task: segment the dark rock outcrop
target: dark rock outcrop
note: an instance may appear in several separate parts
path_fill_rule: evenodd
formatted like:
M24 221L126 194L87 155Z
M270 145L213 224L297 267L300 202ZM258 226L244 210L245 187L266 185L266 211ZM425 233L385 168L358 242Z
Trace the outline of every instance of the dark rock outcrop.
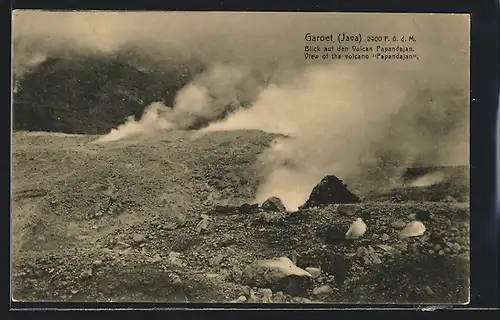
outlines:
M261 208L267 211L273 211L282 212L286 211L286 209L281 200L282 199L280 199L276 197L271 197L262 203Z
M307 208L315 205L324 204L337 204L356 203L360 202L360 198L347 189L347 186L339 179L333 175L329 175L324 177L320 183L314 187L309 198L306 202L302 207Z

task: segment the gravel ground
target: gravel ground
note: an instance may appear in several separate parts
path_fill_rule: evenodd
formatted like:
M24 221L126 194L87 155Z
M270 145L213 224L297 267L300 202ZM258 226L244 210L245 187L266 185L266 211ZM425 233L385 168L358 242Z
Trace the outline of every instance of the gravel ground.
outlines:
M292 213L268 211L258 208L242 210L240 206L253 197L260 180L254 165L258 155L271 141L273 136L258 132L216 133L192 142L186 133L173 133L147 140L115 143L104 146L90 144L96 137L80 136L15 133L13 139L13 280L14 298L24 301L37 300L225 302L254 303L325 303L336 302L365 303L464 303L468 301L469 281L469 208L467 204L448 202L415 202L393 203L389 201L363 202L353 205L319 205ZM311 276L278 276L250 268L255 260L289 257L299 267L310 271ZM425 224L425 231L421 236L399 239L400 230L415 219ZM345 240L345 232L358 217L367 224L367 232L360 239Z

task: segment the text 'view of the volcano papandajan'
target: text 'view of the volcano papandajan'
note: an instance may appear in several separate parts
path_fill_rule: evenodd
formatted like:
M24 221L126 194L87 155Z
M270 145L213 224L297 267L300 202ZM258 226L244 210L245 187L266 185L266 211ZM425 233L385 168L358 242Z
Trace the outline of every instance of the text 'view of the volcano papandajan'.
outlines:
M418 60L419 58L415 45L418 43L416 37L412 35L364 35L360 33L355 34L335 33L317 35L307 32L304 36L305 43L304 48L304 59L309 60L380 60L387 61L396 60Z

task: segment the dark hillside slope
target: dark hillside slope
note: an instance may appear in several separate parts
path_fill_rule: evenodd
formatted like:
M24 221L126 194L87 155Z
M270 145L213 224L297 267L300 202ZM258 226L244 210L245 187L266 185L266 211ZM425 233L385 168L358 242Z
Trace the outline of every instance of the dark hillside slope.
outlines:
M159 101L171 107L176 93L200 71L200 64L190 63L197 67L187 67L188 64L170 62L161 64L158 68L140 69L122 57L92 55L78 56L66 57L62 56L50 58L40 64L18 82L18 88L13 98L14 122L14 129L19 130L95 134L103 134L123 123L126 117L133 115L139 118L142 114L145 107L155 101Z

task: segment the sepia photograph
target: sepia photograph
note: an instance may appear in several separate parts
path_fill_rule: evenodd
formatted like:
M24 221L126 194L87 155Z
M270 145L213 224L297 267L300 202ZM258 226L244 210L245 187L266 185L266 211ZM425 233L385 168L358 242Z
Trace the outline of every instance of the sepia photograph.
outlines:
M280 12L68 11L15 10L12 15L11 299L24 302L124 302L278 304L468 304L470 296L470 160L470 16L465 14L323 13Z

